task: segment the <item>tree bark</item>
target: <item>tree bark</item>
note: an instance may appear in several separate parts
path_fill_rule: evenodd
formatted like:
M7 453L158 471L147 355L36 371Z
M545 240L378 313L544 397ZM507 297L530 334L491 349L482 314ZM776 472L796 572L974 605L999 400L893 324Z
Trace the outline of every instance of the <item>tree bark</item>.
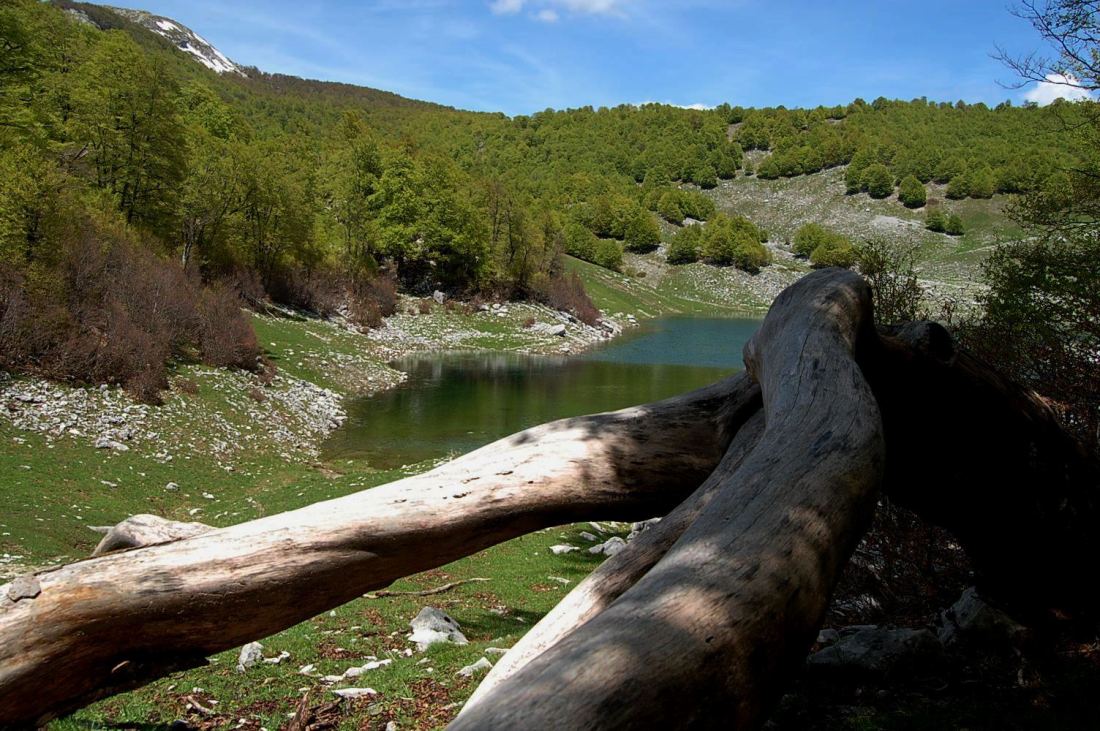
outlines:
M0 728L32 727L106 696L204 662L206 656L271 634L391 582L543 527L587 519L640 519L673 512L580 585L501 662L453 725L457 728L758 727L809 647L843 566L868 523L881 490L958 535L994 594L1034 609L1095 610L1100 599L1093 563L1100 547L1100 468L1061 428L1045 404L954 348L942 328L920 322L881 335L874 330L869 289L857 275L822 269L784 291L745 351L749 371L690 394L650 405L543 425L502 440L424 474L307 508L197 535L203 527L140 519L120 524L102 547L105 556L29 575L0 587Z
M765 428L756 445L743 459L731 452L706 481L716 494L662 559L605 610L575 629L463 712L449 727L453 731L526 728L753 728L758 726L814 640L837 578L869 523L884 472L885 448L878 405L854 358L858 340L873 334L869 290L862 278L826 272L809 275L779 296L762 327L745 348L746 364L762 388Z
M439 566L533 530L583 519L641 519L665 513L692 492L720 460L735 432L752 411L735 406L759 390L743 373L687 395L621 411L554 422L513 435L424 474L334 500L177 541L121 551L50 570L0 586L0 728L35 726L106 696L146 684L173 671L205 664L205 657L279 631L407 575ZM123 525L119 535L131 534L130 525Z

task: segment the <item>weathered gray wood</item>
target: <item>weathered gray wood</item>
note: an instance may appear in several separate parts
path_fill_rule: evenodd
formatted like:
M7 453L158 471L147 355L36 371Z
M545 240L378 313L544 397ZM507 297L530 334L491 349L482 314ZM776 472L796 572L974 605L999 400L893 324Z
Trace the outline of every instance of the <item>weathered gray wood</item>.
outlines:
M762 388L766 428L755 448L742 460L725 461L707 480L718 488L707 506L661 560L613 603L495 687L453 722L450 729L752 728L758 725L811 645L840 572L870 520L883 476L885 448L877 403L854 358L858 339L873 334L868 286L857 275L824 270L810 275L786 290L773 305L760 332L746 345L746 362Z
M171 542L199 535L214 530L211 526L196 522L181 522L168 520L155 515L139 514L130 517L107 530L104 537L93 551L92 556L96 557L117 551Z
M464 714L503 682L566 635L603 611L647 573L668 551L708 505L720 486L715 480L708 480L693 494L659 523L644 532L620 553L608 559L580 583L502 657L480 683L463 708ZM742 400L746 408L756 410L738 432L721 464L732 471L759 441L764 425L763 413L759 409L759 393L746 392Z
M744 373L693 393L649 405L542 425L494 443L429 472L349 496L173 542L117 552L36 574L39 593L0 603L0 728L37 725L105 696L139 686L175 670L202 664L206 656L267 636L400 578L441 565L532 530L582 519L640 519L667 512L692 492L719 462L737 428L731 406L737 393L757 388Z

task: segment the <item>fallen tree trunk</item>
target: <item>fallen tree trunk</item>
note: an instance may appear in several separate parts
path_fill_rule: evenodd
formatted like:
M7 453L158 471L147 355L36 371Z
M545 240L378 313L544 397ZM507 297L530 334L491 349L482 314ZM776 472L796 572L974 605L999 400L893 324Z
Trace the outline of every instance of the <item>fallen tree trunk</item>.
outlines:
M410 574L436 567L506 540L545 527L594 518L646 518L665 513L691 493L718 462L743 419L753 412L737 405L758 398L758 388L746 375L739 375L689 394L650 405L542 425L501 440L424 474L334 500L177 541L121 551L28 576L0 588L0 728L36 726L106 696L142 685L177 670L204 664L207 656L279 631ZM44 668L65 668L65 672L45 672Z
M403 576L442 564L534 529L583 519L652 517L680 507L581 585L509 654L455 723L455 728L611 728L641 725L756 727L812 640L838 574L869 520L880 488L958 534L989 582L1005 595L1034 603L1036 589L1057 606L1096 607L1092 560L1100 546L1097 464L1062 433L1045 405L954 350L935 326L917 325L881 336L873 329L868 288L851 272L827 269L810 275L781 294L745 354L750 371L691 394L644 407L549 424L505 439L430 472L355 495L173 542L181 526L122 526L106 549L155 543L25 577L0 588L0 728L36 725L99 698L205 661L204 656L266 636ZM1069 561L1067 568L1044 573L1041 562ZM986 433L970 451L962 437ZM1012 565L1026 569L1013 581Z
M715 495L662 559L606 609L564 637L463 712L450 729L574 728L751 728L758 725L813 642L838 576L870 521L884 471L885 448L877 403L855 360L856 343L872 327L870 298L865 281L855 276L840 279L809 277L781 294L763 326L746 347L746 364L762 387L765 429L754 449L742 458L729 454L707 480Z

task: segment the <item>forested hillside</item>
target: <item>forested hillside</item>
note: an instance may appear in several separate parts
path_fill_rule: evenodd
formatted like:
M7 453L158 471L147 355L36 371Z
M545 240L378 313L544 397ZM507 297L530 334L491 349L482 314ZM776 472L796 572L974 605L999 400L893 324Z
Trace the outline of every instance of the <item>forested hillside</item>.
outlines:
M237 304L275 301L326 314L339 311L366 327L392 312L395 290L536 299L591 319L592 308L578 279L561 266L564 253L618 270L625 251L651 252L683 226L668 252L669 263L703 262L755 272L769 265L768 232L736 212L719 212L705 191L730 178L799 176L843 165L849 194L886 198L900 188L900 202L917 209L925 204L925 183L945 183L948 199L1063 188L1066 176L1055 172L1079 157L1071 137L1057 133L1081 113L1066 103L1043 108L875 100L828 108L748 110L726 105L705 112L655 104L542 112L515 117L455 110L374 90L262 73L256 69L218 75L129 17L92 4L15 0L0 7L0 176L0 365L80 381L124 383L148 398L164 384L163 362L178 357L262 370L267 367ZM851 263L832 240L814 263Z

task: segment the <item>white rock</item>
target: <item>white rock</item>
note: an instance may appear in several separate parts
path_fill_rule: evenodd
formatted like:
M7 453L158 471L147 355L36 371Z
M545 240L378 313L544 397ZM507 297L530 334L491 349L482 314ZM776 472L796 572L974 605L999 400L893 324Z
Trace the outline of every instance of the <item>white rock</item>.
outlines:
M179 491L179 485L175 482L168 482L165 487L165 490L170 491Z
M602 554L609 557L616 555L626 547L626 543L621 537L613 536L603 543L593 546L589 549L589 553L597 555Z
M392 663L392 659L387 659L368 662L362 666L348 668L343 674L343 678L353 678L375 669L386 666Z
M434 607L424 607L409 624L413 631L408 637L409 641L415 643L420 651L424 651L433 644L448 643L463 645L468 644L468 640L463 634L457 621L444 612Z
M263 645L257 642L251 642L242 647L240 653L237 666L238 672L244 672L249 668L263 660Z
M487 658L483 657L475 663L464 667L455 674L464 677L470 677L480 672L487 671L492 668L492 664Z
M96 449L108 449L116 451L129 451L129 446L105 436L101 436L96 440L94 445Z
M377 691L371 688L345 688L331 691L340 698L355 699L378 695Z
M582 532L579 536L583 539L590 542L598 542L601 540L597 536L591 533L587 532Z
M489 647L485 649L486 655L503 655L507 653L509 649L505 648Z
M569 553L580 549L575 546L564 544L550 546L551 553L555 555L560 555Z

